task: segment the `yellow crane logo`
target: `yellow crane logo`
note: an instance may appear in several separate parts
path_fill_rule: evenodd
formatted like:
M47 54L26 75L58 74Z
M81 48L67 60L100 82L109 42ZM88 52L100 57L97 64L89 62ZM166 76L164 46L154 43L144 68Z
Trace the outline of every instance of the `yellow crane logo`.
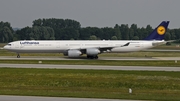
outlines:
M166 31L167 30L163 27L165 26L159 26L157 29L157 33L160 35L164 35Z

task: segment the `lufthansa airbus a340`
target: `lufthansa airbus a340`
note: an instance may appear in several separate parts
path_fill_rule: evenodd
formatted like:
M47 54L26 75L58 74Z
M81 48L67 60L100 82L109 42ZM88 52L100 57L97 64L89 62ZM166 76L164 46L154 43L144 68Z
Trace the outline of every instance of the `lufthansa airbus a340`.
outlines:
M98 58L98 54L100 54L106 52L118 53L123 52L133 52L142 50L154 47L160 44L164 43L164 36L166 32L167 28L169 24L169 21L162 21L159 26L157 26L149 36L143 40L117 40L115 41L109 40L65 40L59 41L61 40L24 40L11 42L4 46L4 49L17 53L17 58L20 58L20 53L62 53L66 56L71 57L78 57L84 54L88 55L87 56L87 58L96 59Z

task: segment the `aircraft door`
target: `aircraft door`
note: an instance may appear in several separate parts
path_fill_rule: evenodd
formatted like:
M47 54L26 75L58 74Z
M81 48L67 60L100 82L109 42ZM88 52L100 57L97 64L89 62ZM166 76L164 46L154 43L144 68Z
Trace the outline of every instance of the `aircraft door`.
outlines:
M56 44L56 48L60 48L60 43L58 41Z
M24 44L20 44L20 48L23 48L24 46Z
M109 42L109 45L107 46L112 47L114 46L114 43L113 42Z
M140 47L144 48L142 47L144 47L144 43L141 42L140 45Z
M15 44L15 48L20 48L20 45L17 41Z
M60 47L64 49L68 47L68 44L66 43L62 43L61 42Z

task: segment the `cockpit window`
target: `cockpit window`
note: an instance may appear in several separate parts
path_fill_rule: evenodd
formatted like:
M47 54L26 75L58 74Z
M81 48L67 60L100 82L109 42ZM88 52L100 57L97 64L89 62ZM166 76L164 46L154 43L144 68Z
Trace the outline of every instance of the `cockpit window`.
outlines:
M11 46L11 44L6 44L9 46Z

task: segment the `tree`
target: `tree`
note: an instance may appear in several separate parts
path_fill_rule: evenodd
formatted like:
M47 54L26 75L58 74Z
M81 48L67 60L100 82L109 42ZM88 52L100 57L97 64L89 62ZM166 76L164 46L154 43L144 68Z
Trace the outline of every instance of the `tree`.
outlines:
M11 23L6 22L2 22L1 20L0 25L0 42L4 42L2 43L6 42L10 42L13 41L13 34L14 32L10 24Z
M164 39L167 40L171 40L171 34L168 32L166 32Z
M29 31L31 34L31 28L27 26L28 27L23 28L20 30L16 31L16 37L20 40L26 40L30 39L29 36Z
M177 39L175 40L180 39L180 28L178 29L174 29L175 34L176 38Z
M52 28L48 27L38 26L33 26L35 27L30 28L32 27L26 27L16 32L16 34L20 40L54 40L55 38L54 36L54 32Z
M118 24L116 24L114 28L115 34L115 35L119 41L121 38L121 32Z
M139 28L138 29L137 24L132 24L129 29L128 24L121 24L120 27L117 23L114 27L115 28L109 27L105 27L101 28L95 27L90 27L82 28L79 22L74 20L68 19L61 19L52 18L48 19L38 19L33 21L33 27L26 27L19 30L15 31L15 35L10 25L10 23L6 22L0 22L0 42L5 42L13 40L26 40L30 39L35 40L55 40L53 39L60 40L71 40L69 39L78 40L86 40L93 39L98 40L103 39L110 40L108 39L115 40L142 40L146 37L152 32L153 28L149 25L148 25L144 28L145 27ZM168 29L166 34L165 35L165 39L168 40L179 40L180 38L180 28L176 29Z
M70 39L69 36L67 36L73 34L75 31L75 34L79 35L77 34L79 34L79 30L81 27L80 23L74 20L66 19L65 20L63 19L49 18L51 19L42 19L34 20L33 23L33 27L36 26L40 26L49 27L53 29L55 34L55 38L59 40L64 39ZM65 30L67 29L70 29L70 31ZM63 35L65 34L63 33L65 33L69 35ZM73 39L78 39L77 37ZM72 33L70 34L68 33Z
M102 28L103 33L102 38L103 39L107 40L111 39L111 37L115 35L114 29L109 27L104 27L106 28Z
M81 28L80 30L80 34L79 39L84 40L88 40L89 39L91 35L90 30L91 29L87 27L85 28Z
M97 40L97 37L95 35L91 35L89 39L90 40Z
M176 39L176 35L175 35L174 31L172 31L170 32L171 36L171 40L175 40Z
M129 39L133 40L132 39L134 38L134 30L133 29L129 29Z
M135 37L133 36L138 36L138 31L137 24L132 24L130 28L129 36L131 40Z
M39 20L34 20L33 22L33 26L42 26L42 24L43 24L41 19L37 19Z
M115 36L112 36L111 39L112 40L116 40L119 39Z
M138 36L134 36L133 39L134 40L139 40L139 37Z
M129 40L129 29L128 24L121 24L120 29L122 35L122 39L125 40Z
M140 40L142 40L148 36L148 34L147 30L143 27L140 29L139 27L138 31L138 35L136 36L138 36Z
M11 30L7 27L6 26L1 30L0 35L1 38L0 41L1 42L5 43L3 42L9 42L13 41L13 34Z
M77 40L79 37L79 31L73 28L63 28L65 29L61 29L60 34L61 34L61 38L59 39L65 40L69 40L73 38L75 40Z
M149 25L146 26L146 31L147 31L146 35L143 36L148 36L153 30L153 28Z

